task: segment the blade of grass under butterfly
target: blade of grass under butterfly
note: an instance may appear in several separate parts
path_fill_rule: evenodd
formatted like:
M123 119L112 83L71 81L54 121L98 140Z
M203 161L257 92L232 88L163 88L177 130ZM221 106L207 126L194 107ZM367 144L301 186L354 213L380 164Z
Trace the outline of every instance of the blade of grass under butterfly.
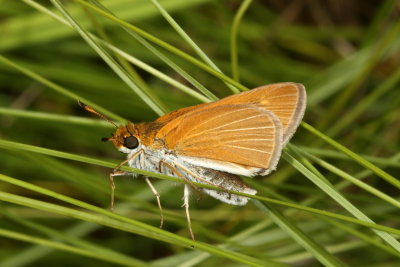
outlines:
M400 235L400 230L385 226L353 218L339 214L316 209L296 204L278 200L256 195L251 195L231 190L227 191L231 193L271 203L306 211L312 213L329 217L353 223L394 234ZM54 150L35 146L28 145L0 139L0 148L15 150L15 149L20 150L28 151L71 160L97 165L105 167L114 168L118 164L88 157ZM161 174L141 170L125 166L121 166L121 170L132 172L148 176L176 182L183 183L182 179ZM192 183L197 186L197 187L211 189L219 191L222 189L218 187L194 182Z
M166 109L160 100L150 91L145 92L143 88L139 88L136 82L132 78L127 71L118 64L112 56L108 54L106 50L102 47L90 36L88 32L81 27L70 15L68 12L58 0L50 0L54 5L64 16L71 25L81 36L96 52L108 65L139 97L157 114L160 116L165 113Z

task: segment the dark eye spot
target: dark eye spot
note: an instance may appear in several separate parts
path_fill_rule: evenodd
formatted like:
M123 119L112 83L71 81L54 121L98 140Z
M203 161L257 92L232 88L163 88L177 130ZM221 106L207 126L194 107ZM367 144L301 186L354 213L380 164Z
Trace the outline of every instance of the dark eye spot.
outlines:
M138 139L137 138L133 136L129 136L129 137L124 138L124 144L123 144L126 148L130 149L134 149L134 148L138 147L139 143Z

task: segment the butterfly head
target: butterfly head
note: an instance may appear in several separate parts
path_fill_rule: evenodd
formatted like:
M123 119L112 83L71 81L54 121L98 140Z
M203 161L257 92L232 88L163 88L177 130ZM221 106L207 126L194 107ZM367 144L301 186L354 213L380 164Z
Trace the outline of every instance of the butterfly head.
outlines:
M102 138L102 141L111 141L118 150L125 153L129 153L139 148L140 146L140 142L138 136L138 131L134 124L130 122L126 125L122 126L118 126L111 120L104 115L78 100L78 103L81 107L107 121L116 127L117 129L111 137L107 138Z
M140 147L140 143L137 130L134 124L130 122L129 121L127 125L118 127L114 134L112 134L112 136L108 138L102 138L102 141L111 141L118 150L124 153L129 153L133 151L138 149Z

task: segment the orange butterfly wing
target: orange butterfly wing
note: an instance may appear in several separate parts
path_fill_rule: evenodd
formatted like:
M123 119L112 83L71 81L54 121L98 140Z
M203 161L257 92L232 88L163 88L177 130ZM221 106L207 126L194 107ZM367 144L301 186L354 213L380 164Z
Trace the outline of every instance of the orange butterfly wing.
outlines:
M300 123L304 114L306 103L306 94L304 86L297 83L288 82L284 83L279 83L262 86L239 94L233 95L207 105L245 104L254 105L272 112L279 118L283 126L283 145L285 145L290 139Z
M218 105L211 108L209 103L207 108L189 112L169 122L157 133L156 137L164 140L165 147L179 155L185 160L196 165L233 173L251 176L258 174L266 174L275 168L280 156L282 145L283 132L280 120L271 112L252 105Z
M166 124L175 119L187 113L197 109L198 110L199 110L204 106L208 105L210 103L204 103L206 104L201 104L187 107L176 110L166 114L162 116L155 120L155 122L162 124Z
M306 107L306 93L303 85L295 83L288 82L262 86L251 90L230 96L215 102L188 107L169 113L155 120L162 125L155 137L164 140L166 148L176 152L195 165L212 168L223 171L251 176L258 174L267 174L276 167L282 147L289 141L300 123Z
M289 141L300 123L304 114L306 103L306 92L304 86L301 84L289 82L279 83L262 86L251 90L230 96L214 102L193 106L177 110L167 114L157 119L156 122L167 123L171 121L177 117L193 111L199 112L204 109L208 109L213 107L230 104L247 104L256 106L273 112L280 120L283 126L283 146Z

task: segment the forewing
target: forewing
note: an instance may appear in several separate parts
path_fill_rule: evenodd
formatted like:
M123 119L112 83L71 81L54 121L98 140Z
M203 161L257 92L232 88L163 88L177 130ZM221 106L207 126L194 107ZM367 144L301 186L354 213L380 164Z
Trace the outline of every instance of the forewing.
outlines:
M282 139L283 135L282 126L278 118L272 112L250 105L224 105L188 113L172 121L163 127L158 133L156 137L164 140L166 148L173 151L180 156L191 158L193 162L200 166L206 164L209 168L211 164L216 169L239 174L253 175L266 173L275 168L279 158L282 146ZM248 173L238 170L245 169L251 170Z
M288 142L296 130L303 117L306 105L306 92L302 84L289 82L279 83L262 86L248 91L233 95L211 103L202 104L181 109L174 111L163 116L155 121L165 124L171 122L177 117L182 116L191 112L199 112L208 109L224 105L233 104L253 105L272 112L278 117L283 127L283 146Z

